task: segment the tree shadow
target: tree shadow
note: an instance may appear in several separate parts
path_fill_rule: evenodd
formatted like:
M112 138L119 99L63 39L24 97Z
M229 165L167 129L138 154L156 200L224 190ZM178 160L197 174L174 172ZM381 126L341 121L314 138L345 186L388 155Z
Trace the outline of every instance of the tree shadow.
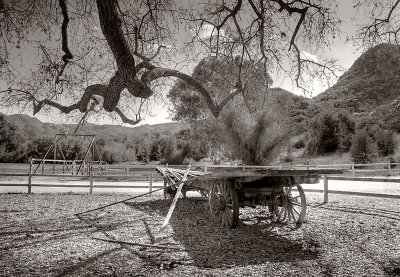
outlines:
M319 256L319 246L304 240L296 240L290 235L279 234L285 226L273 223L269 220L269 216L256 213L252 218L249 213L245 215L241 209L241 220L238 227L232 230L221 226L213 221L209 213L208 203L203 201L195 201L190 199L179 199L170 223L173 230L167 233L177 242L184 246L187 252L192 259L195 266L202 268L220 268L234 266L241 266L261 264L267 262L294 262L315 259ZM144 202L129 202L125 204L135 209L149 213L157 212L163 216L167 214L170 205L170 201L158 200L152 200ZM288 234L288 230L283 230Z

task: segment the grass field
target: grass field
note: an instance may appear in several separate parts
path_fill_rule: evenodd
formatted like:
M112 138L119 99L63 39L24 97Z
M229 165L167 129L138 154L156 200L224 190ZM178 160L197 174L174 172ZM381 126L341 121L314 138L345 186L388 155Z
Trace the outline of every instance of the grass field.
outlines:
M261 208L241 208L240 223L237 229L228 230L213 223L209 215L207 202L190 199L180 199L169 226L161 233L159 229L168 210L170 202L162 200L160 195L140 198L136 201L116 205L102 210L77 217L74 213L122 199L127 196L115 195L47 194L0 194L0 276L7 276L400 276L400 200L331 195L329 204L322 204L322 195L308 193L307 197L308 203L307 221L300 229L294 230L271 223L267 213ZM97 240L93 237L107 238L152 244L181 246L185 250L167 250L111 243Z

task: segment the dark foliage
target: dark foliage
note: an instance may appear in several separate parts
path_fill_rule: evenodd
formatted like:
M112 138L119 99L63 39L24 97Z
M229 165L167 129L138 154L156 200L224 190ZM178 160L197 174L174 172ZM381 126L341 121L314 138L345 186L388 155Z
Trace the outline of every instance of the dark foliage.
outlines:
M372 162L374 157L376 153L375 145L374 145L373 141L369 135L365 130L358 130L353 137L352 145L350 150L353 162L355 163L359 163L366 164L364 163Z
M27 139L19 128L13 124L7 121L4 115L0 114L0 162L15 162L25 157L27 149Z
M342 151L346 151L350 148L352 135L355 130L355 123L348 114L342 112L338 113L334 111L327 111L313 118L310 125L312 139L308 142L307 149L308 153L312 155L327 153L338 150Z

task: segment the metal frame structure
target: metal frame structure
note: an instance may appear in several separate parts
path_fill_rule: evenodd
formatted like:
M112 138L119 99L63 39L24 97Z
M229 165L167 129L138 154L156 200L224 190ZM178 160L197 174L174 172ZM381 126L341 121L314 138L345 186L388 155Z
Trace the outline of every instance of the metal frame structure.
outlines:
M53 173L55 173L55 166L57 162L60 162L67 165L67 169L69 170L69 163L72 167L72 175L77 175L81 172L83 174L84 169L88 163L91 164L95 159L95 153L97 152L98 161L101 165L101 161L99 152L96 143L95 139L96 135L92 134L64 134L58 133L60 134L56 134L53 140L46 153L37 166L33 172L35 174L42 164L42 169L46 161L53 163ZM83 137L90 142L82 160L68 160L66 159L61 146L60 140L66 137ZM48 155L53 148L53 159L46 159ZM75 166L76 162L80 163L78 169L75 174ZM61 159L57 159L57 154L60 153Z

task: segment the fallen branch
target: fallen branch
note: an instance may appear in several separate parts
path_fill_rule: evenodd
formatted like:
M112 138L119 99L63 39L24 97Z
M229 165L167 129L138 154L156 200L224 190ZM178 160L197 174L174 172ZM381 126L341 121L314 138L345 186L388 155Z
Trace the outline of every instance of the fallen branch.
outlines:
M177 246L158 245L151 244L147 244L132 242L118 240L106 239L95 237L90 237L93 239L109 242L114 243L125 244L138 246L149 247L164 249L179 250L185 250L184 248Z

